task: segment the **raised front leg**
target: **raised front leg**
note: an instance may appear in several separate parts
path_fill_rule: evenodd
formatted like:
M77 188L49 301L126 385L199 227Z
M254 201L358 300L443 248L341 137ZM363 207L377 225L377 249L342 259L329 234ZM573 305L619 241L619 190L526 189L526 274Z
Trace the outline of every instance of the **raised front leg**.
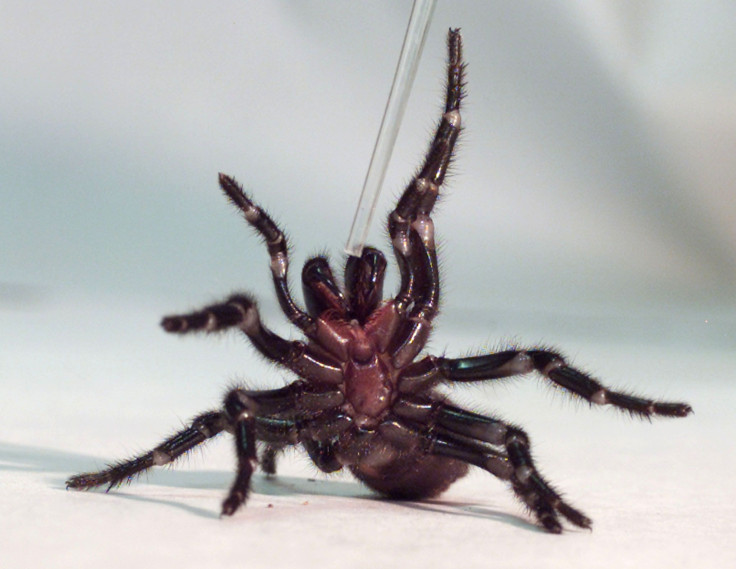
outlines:
M255 204L245 193L240 185L232 178L224 174L219 174L219 181L220 185L232 203L242 212L245 219L263 238L266 244L271 261L270 265L277 296L282 310L293 323L309 335L312 330L314 322L312 317L306 313L296 304L291 295L288 284L288 246L286 238L283 232L273 221L264 210Z
M424 163L419 172L406 188L388 219L388 230L401 275L401 287L394 301L398 311L406 319L396 336L392 348L395 366L402 367L414 359L424 345L430 333L432 321L438 312L440 289L438 264L431 213L453 157L454 148L461 130L460 106L464 95L464 65L462 55L462 41L459 30L450 30L448 38L448 73L445 108Z

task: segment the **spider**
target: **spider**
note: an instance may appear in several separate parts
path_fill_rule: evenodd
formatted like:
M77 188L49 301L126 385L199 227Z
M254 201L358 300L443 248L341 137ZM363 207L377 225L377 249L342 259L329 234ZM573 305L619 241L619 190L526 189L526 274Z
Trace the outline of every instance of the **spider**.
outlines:
M437 389L441 385L487 381L536 372L555 385L595 405L610 405L642 417L660 416L685 417L693 411L688 404L657 401L610 390L593 378L568 364L560 353L547 349L514 349L470 357L454 358L422 354L439 307L440 284L431 213L445 178L461 128L460 106L464 96L465 72L460 31L450 29L448 39L449 56L445 108L423 164L388 217L388 231L402 280L395 298L383 301L382 291L387 261L380 250L370 247L347 259L342 284L334 277L326 256L311 257L301 270L306 312L293 299L287 279L287 238L266 212L252 201L234 179L221 173L218 180L222 190L266 243L277 299L285 315L304 335L307 341L290 341L275 334L262 323L254 300L248 294L234 294L222 302L187 314L164 317L161 324L166 332L181 334L239 329L264 357L298 377L283 388L267 390L232 389L226 394L222 408L200 414L187 426L145 454L111 465L102 471L72 476L66 487L81 490L104 485L112 489L152 467L167 464L225 430L234 436L237 464L236 477L222 505L222 515L231 516L247 501L253 472L258 464L267 475L275 475L277 455L287 447L300 445L319 469L329 474L345 467L366 486L388 498L415 500L437 496L466 474L472 464L505 481L545 531L561 533L563 519L574 526L590 528L591 520L568 502L540 475L531 457L529 437L520 427L458 407Z

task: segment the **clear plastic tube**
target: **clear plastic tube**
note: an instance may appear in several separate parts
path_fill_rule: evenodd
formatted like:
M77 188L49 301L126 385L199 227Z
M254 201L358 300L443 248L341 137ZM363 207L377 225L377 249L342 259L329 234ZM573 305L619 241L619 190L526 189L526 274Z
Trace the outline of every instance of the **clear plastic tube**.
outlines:
M424 45L427 33L437 0L414 0L410 18L383 118L349 235L345 250L349 255L360 256L367 236L388 165L395 143Z

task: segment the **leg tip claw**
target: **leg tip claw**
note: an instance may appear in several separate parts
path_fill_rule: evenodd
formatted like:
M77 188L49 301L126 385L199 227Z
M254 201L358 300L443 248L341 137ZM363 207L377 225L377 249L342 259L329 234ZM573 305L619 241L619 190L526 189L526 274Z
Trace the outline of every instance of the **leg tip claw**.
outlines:
M239 493L232 493L222 502L221 517L231 516L242 506L245 501L245 496Z

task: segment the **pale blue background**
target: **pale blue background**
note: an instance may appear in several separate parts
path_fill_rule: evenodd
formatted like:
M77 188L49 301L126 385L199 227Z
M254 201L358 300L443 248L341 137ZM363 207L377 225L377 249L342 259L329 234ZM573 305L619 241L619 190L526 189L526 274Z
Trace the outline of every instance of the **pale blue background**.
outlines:
M321 567L565 567L727 567L736 565L734 457L736 340L736 199L736 3L725 1L606 0L450 2L440 0L370 239L385 250L384 216L421 159L441 108L446 28L462 26L469 68L464 133L452 179L435 216L443 263L444 306L430 348L454 356L515 342L559 346L577 364L613 386L694 405L695 415L684 420L637 422L611 410L589 409L531 379L458 391L456 400L478 411L491 412L528 429L541 470L595 521L595 530L554 537L538 533L503 485L478 471L435 502L403 505L376 501L349 479L305 481L315 474L303 458L290 457L276 482L257 477L249 508L231 520L217 520L218 507L232 474L231 440L224 437L165 471L111 495L63 492L66 476L149 448L200 411L216 407L229 384L280 385L293 378L264 362L236 333L214 338L167 336L157 325L162 314L198 307L240 289L256 293L266 322L283 335L298 337L276 311L265 249L226 202L216 184L218 171L234 174L290 233L294 285L306 256L327 250L338 265L382 114L409 13L410 2L4 2L0 4L0 507L0 549L5 567Z
M0 7L0 245L0 281L5 305L68 293L159 297L192 302L244 287L271 301L264 250L220 196L215 179L219 170L235 175L289 231L293 247L293 277L307 256L326 249L340 259L392 77L410 2L322 2L122 3L113 2L9 3ZM712 324L732 302L736 273L736 202L733 198L736 142L736 6L728 2L440 2L370 238L385 249L384 215L422 156L441 104L445 29L459 25L464 31L469 87L464 116L466 127L448 194L437 216L449 305L565 310L571 304L598 310L621 305L669 312L695 306Z

